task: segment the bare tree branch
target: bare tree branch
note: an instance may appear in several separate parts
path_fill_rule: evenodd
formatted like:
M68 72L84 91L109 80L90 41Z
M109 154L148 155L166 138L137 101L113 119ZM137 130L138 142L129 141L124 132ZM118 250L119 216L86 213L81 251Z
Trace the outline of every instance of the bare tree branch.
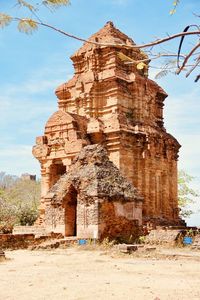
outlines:
M186 57L181 67L177 70L177 74L180 74L181 70L182 71L189 59L196 50L200 47L200 43L199 43L193 48L192 49Z
M0 12L0 27L2 28L8 25L13 21L18 21L18 29L22 32L30 34L37 30L39 26L42 26L50 29L70 38L86 43L94 45L98 47L114 47L120 49L145 49L145 51L150 56L140 60L135 60L130 57L126 57L122 52L118 53L121 54L121 60L126 64L136 64L137 68L144 68L148 69L148 63L152 60L173 57L177 57L177 63L178 69L176 74L178 74L190 66L192 66L186 75L187 78L199 65L199 52L195 51L200 47L200 27L196 24L189 25L181 32L171 35L167 33L165 38L158 38L148 43L138 45L134 45L122 43L102 43L95 40L90 40L74 35L42 21L37 13L40 11L40 7L44 6L49 9L54 9L65 6L70 4L70 0L37 0L32 1L28 0L15 0L16 6L27 9L31 13L31 17L29 18L14 17ZM153 54L151 51L154 46L160 45L178 38L180 38L179 46L176 54L171 53L169 51L159 50L164 52L160 53ZM197 45L190 50L189 54L180 54L184 39L188 36L194 37L198 39ZM169 11L172 16L176 11L177 6L180 4L181 0L174 0L172 5L172 9ZM170 66L171 63L169 59L163 68L162 66L160 69L165 70ZM198 75L195 81L199 80ZM190 64L188 64L188 60L190 60ZM196 15L199 19L200 16ZM34 19L31 19L33 15ZM179 63L182 63L181 67ZM195 55L197 59L194 58ZM193 60L191 61L191 57Z
M147 62L151 60L151 61L153 60L157 60L158 58L165 57L177 57L177 54L168 54L166 53L162 54L164 53L160 53L156 55L154 54L150 54L151 56L150 60L148 57L148 59L138 60L137 61L135 60L125 62L125 64L132 64L142 62ZM185 58L186 58L186 55L180 54L180 57Z
M126 64L136 64L138 68L142 67L149 68L145 63L146 61L147 65L151 60L154 60L165 57L177 57L178 65L178 69L176 73L179 74L188 65L188 61L192 56L197 55L196 51L200 46L199 40L200 34L200 27L197 25L190 25L185 28L183 32L181 32L161 38L145 44L136 45L134 44L117 43L99 42L95 40L87 39L71 34L54 26L49 24L42 21L31 7L29 8L29 3L23 0L18 0L19 4L28 8L35 16L36 20L30 18L26 18L14 17L4 14L0 13L0 27L4 27L8 25L13 21L18 21L18 29L22 32L29 34L37 30L39 26L45 27L55 31L63 35L77 40L83 42L94 45L98 47L114 47L120 49L147 49L150 54L149 57L144 57L144 59L139 60L135 60L130 57L125 57L125 54L121 53L120 59ZM152 54L151 49L156 46L178 38L181 38L179 45L178 51L176 54L168 52L169 53L162 53ZM183 41L187 36L192 36L198 38L198 42L196 46L186 55L180 53ZM199 65L193 58L193 64L194 68L191 68L189 74ZM53 3L57 3L57 0L47 0ZM179 62L180 58L183 61L181 66L179 66ZM58 3L65 2L65 0L58 0Z
M187 73L186 76L187 78L193 71L200 63L200 55L197 59L197 61Z
M138 45L132 45L122 44L102 43L85 39L71 34L66 32L51 25L43 22L35 21L34 19L34 22L38 25L49 28L59 33L74 39L87 43L99 46L107 46L119 48L134 49L141 48L139 49L151 47L155 45L158 45L179 37L184 36L195 35L193 36L200 35L200 30L195 31L183 32L182 32L169 36L168 37L156 40L149 43ZM15 18L12 19L18 21L23 20L27 20L15 17Z

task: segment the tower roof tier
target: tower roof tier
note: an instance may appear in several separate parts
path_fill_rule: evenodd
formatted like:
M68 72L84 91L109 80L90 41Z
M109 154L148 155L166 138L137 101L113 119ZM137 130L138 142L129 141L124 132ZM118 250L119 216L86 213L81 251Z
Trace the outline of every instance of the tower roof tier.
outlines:
M113 22L109 21L108 21L103 28L102 28L96 33L91 36L88 40L88 42L85 42L81 48L74 53L71 57L71 58L74 62L74 58L78 56L85 55L85 53L92 52L97 48L115 47L120 49L120 45L123 45L123 49L126 44L127 46L127 50L131 46L136 46L135 42L129 37L114 26ZM132 48L133 52L137 53L141 55L141 59L147 58L147 55L143 52L141 51L137 48ZM103 44L101 45L95 44L96 43ZM91 43L92 42L94 42L94 44Z
M126 44L129 46L134 46L135 44L135 42L129 37L114 26L113 22L110 21L106 23L104 27L100 29L97 33L93 34L88 40L90 42L96 42L104 44ZM92 48L96 48L96 45L91 43L87 43L87 42L77 51L76 51L72 57L92 50Z

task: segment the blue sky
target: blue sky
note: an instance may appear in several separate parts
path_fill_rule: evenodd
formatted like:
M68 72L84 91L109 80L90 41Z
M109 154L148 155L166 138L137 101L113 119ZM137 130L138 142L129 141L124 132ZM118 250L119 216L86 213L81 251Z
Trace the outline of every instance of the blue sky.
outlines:
M40 175L39 163L32 157L31 148L35 141L35 137L43 134L44 125L49 116L58 108L54 91L57 86L70 78L73 73L73 67L69 57L80 47L81 43L44 28L30 36L19 33L16 29L16 23L0 31L0 110L1 114L0 123L0 170L10 174L20 175L22 173L27 172ZM199 13L199 0L183 1L174 16L170 16L169 12L172 6L172 0L154 0L150 1L134 0L72 0L71 6L58 10L53 14L47 10L41 10L40 15L43 21L49 23L70 33L86 38L101 28L107 21L112 20L119 29L133 38L135 42L140 44L174 33L182 31L186 25L197 23L198 19L194 17L193 12ZM194 77L185 79L184 74L179 76L171 75L156 81L170 94L165 103L165 125L168 131L176 137L182 146L180 151L179 168L184 169L190 174L196 177L192 186L198 189L200 181L200 161L199 157L200 151L200 120L199 116L200 108L200 83L193 83ZM15 1L1 0L0 11L17 16L22 15L22 11L13 8ZM200 214L196 213L189 220L190 225L200 225ZM176 51L178 45L174 42L161 46L168 50ZM149 77L154 78L157 71L151 68ZM196 211L200 208L198 202L194 207Z

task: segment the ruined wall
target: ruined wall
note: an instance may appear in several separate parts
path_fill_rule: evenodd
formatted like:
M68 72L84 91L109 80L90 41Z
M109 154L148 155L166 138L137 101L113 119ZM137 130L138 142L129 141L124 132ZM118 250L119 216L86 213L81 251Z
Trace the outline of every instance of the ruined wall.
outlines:
M100 220L101 220L99 228L99 233L100 239L105 239L103 238L109 237L110 239L114 239L120 242L131 242L135 240L140 234L140 228L138 222L138 220L134 218L133 210L132 204L123 205L116 202L112 203L105 201L100 204Z
M103 239L107 237L119 239L123 238L128 240L131 236L135 238L142 223L142 203L122 203L119 201L115 201L111 202L106 199L99 199L98 197L94 197L93 201L89 203L78 202L76 209L77 214L76 223L76 231L70 231L69 224L70 212L68 207L56 206L47 206L45 212L45 227L47 232L52 232L61 233L65 236L73 236L75 235L79 238L94 238Z
M29 246L34 242L35 236L34 234L0 234L0 249L4 250L5 249L13 249L11 250L18 249L25 249Z
M66 236L76 236L79 238L97 238L102 239L110 230L111 223L113 222L112 229L119 236L123 236L126 227L125 224L131 228L142 226L142 198L134 187L122 175L119 170L109 159L106 150L101 146L97 144L84 147L68 169L68 173L64 174L50 190L45 197L44 223L47 232L59 232ZM110 215L106 216L105 210L110 210ZM114 238L113 233L109 238ZM120 226L120 220L123 220L122 224ZM126 235L130 233L128 229Z

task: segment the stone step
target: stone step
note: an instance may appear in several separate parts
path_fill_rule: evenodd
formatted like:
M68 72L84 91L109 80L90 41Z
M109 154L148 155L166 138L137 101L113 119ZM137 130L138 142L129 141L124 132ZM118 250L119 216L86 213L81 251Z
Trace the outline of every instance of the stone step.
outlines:
M170 244L172 245L176 243L179 238L182 234L182 230L178 229L173 229L157 228L159 229L154 229L150 231L149 236L148 234L145 238L145 244Z
M133 252L138 250L138 245L130 244L120 244L118 247L119 251L123 253L127 253L129 254Z
M13 234L34 234L38 236L46 235L47 233L46 234L44 226L42 226L38 224L37 225L29 226L15 226L13 229Z
M77 243L79 239L75 237L64 237L66 238L61 238L49 239L39 244L35 245L29 247L30 250L42 250L55 249L60 247L62 248L66 248L73 244L77 244Z

